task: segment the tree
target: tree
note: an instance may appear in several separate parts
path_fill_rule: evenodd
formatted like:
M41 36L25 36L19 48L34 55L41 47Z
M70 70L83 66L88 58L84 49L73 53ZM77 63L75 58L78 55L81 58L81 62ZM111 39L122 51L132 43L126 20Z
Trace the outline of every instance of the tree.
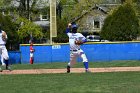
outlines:
M17 0L15 1L19 2L18 11L20 16L24 17L30 20L31 20L33 15L35 15L38 11L39 13L38 9L42 9L44 7L48 5L49 0Z
M137 37L139 33L139 24L138 19L134 10L130 4L128 3L125 4L121 6L110 15L106 18L102 29L100 34L103 39L106 39L112 41L130 41L137 38Z
M20 18L17 20L17 24L21 23L20 24L20 27L18 29L18 34L19 38L21 41L21 43L28 43L28 42L32 36L35 38L39 39L43 37L42 28L39 26L24 18Z
M5 13L5 15L0 14L0 23L4 24L3 25L3 30L5 30L7 32L9 40L7 41L8 49L12 50L16 50L12 48L14 48L18 49L20 43L29 43L29 40L32 35L35 40L38 40L44 36L43 32L41 27L34 24L31 19L35 16L35 15L40 13L40 10L42 10L41 12L45 10L46 10L47 5L48 1L44 0L46 1L42 0L0 0L0 3L1 11L4 11ZM17 3L18 1L19 3L19 7ZM45 9L41 9L44 8L45 6ZM16 5L15 2L15 1L16 1ZM8 14L10 13L11 15ZM16 47L13 47L14 46Z
M137 17L138 15L139 22L140 24L140 0L133 0L134 4L134 7L136 11Z
M10 5L11 1L12 0L0 0L0 6L3 7L8 7ZM6 5L8 6L5 6Z
M16 28L17 25L13 22L10 16L3 16L0 12L0 20L1 18L0 23L2 26L2 30L4 30L7 34L8 37L7 44L6 43L8 50L15 50L15 46L17 49L18 45L17 42L18 44L18 37L17 33Z

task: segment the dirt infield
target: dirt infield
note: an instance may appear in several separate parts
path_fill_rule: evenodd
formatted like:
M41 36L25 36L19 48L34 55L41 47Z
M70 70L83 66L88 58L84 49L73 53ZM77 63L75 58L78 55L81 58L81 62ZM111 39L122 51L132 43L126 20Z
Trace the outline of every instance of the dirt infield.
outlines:
M66 69L31 69L29 70L12 70L14 71L3 70L3 72L0 72L0 74L42 74L57 73L66 73ZM109 67L107 68L89 68L89 69L92 73L107 72L119 72L124 71L122 72L127 71L140 71L140 67ZM71 68L71 73L84 73L84 71L85 73L84 68Z

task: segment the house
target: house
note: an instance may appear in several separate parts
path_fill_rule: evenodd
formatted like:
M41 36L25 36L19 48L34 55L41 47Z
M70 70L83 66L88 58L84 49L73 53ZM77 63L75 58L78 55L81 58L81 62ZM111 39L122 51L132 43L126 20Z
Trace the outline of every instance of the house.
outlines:
M78 23L80 24L79 28L81 32L99 32L101 29L103 25L104 21L104 19L105 19L107 15L109 10L107 9L109 8L98 6L99 5L94 5L88 12L84 14L78 19Z
M74 21L75 19L80 26L79 27L79 31L82 32L97 33L99 33L100 32L102 27L103 27L104 21L107 16L112 9L122 4L118 3L103 3L101 4L94 4L91 8L90 6L89 10L85 10L87 11L85 12L79 16L74 19Z

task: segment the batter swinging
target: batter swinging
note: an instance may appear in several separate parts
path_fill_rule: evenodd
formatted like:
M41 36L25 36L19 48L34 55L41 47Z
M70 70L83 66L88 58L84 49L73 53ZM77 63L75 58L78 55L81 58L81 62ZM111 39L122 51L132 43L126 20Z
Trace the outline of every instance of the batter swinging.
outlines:
M77 25L74 21L73 23L69 23L67 28L66 31L67 34L69 38L70 50L70 61L67 66L67 73L71 73L70 72L71 65L72 66L76 63L76 59L78 56L82 58L85 69L85 72L89 72L88 65L88 60L84 52L80 47L80 45L86 42L86 38L80 33L77 33L78 26Z

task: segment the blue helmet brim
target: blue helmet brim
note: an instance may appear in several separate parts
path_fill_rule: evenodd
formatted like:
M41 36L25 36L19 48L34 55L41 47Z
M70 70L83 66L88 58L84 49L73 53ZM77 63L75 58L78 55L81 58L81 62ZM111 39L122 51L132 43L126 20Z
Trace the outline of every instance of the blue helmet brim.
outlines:
M75 24L70 27L74 28L78 28L79 27Z

